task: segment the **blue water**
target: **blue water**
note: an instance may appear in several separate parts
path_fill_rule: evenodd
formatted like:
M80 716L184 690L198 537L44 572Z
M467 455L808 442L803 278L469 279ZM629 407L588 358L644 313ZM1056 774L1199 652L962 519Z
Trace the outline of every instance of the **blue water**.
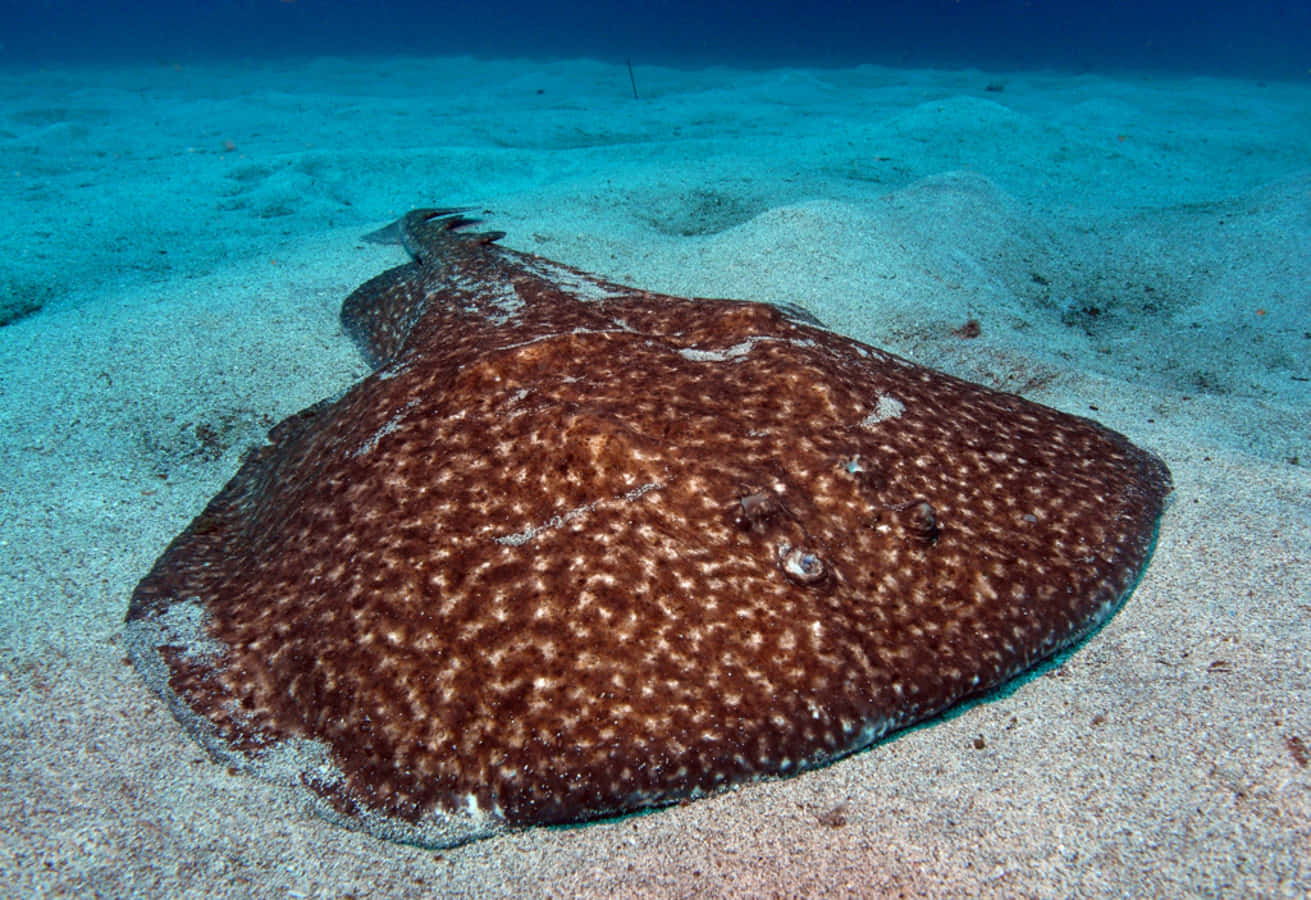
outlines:
M469 54L481 56L586 57L654 64L839 65L858 64L1160 70L1297 79L1311 78L1311 3L1306 0L1200 0L1107 0L1057 3L1040 0L894 0L887 2L776 0L751 4L733 0L576 0L567 4L516 0L371 0L235 0L185 3L148 0L8 2L0 3L0 51L8 62L183 61L209 57L345 54Z

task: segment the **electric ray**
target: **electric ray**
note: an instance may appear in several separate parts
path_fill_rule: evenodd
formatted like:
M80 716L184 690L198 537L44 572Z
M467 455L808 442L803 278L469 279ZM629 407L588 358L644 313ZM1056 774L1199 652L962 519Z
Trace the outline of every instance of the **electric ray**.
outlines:
M502 245L453 210L415 210L393 228L414 259L363 284L344 303L341 320L376 370L345 393L284 420L158 561L133 594L124 633L131 660L214 757L297 789L328 817L381 836L438 847L519 825L574 822L702 796L732 785L820 766L1012 677L1102 624L1133 587L1148 559L1171 476L1158 458L1098 424L945 375L827 331L785 309L760 303L678 298L625 287Z

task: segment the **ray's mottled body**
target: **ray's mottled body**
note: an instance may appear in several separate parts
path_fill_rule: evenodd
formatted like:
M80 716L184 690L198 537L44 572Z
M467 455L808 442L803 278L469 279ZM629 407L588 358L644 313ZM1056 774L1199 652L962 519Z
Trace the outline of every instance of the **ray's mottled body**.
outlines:
M132 659L192 733L219 757L305 790L328 815L387 837L441 846L515 825L582 820L704 795L730 785L818 766L1016 675L1106 620L1144 569L1170 479L1161 461L1096 423L949 377L824 330L767 304L674 298L621 286L498 244L449 211L415 211L398 225L414 261L368 281L345 301L342 320L377 370L343 395L286 419L158 561L132 597L125 634Z

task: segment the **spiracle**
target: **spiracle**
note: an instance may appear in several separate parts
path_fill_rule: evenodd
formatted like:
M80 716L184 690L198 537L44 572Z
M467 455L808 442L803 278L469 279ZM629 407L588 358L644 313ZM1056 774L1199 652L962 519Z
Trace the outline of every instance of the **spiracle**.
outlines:
M828 569L823 560L813 552L803 548L784 545L780 550L780 566L787 577L798 584L812 586L825 581L828 576Z

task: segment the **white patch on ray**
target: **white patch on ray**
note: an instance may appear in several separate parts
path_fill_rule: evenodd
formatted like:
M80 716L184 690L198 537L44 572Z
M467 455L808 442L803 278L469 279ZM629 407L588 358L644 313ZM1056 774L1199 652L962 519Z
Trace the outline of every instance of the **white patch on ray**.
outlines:
M539 525L529 527L520 532L494 537L495 542L508 546L522 546L542 532L557 528L590 512L603 503L619 501L633 502L650 492L665 487L659 482L647 482L618 497L594 501L574 508L556 516Z
M741 358L747 355L756 341L764 339L757 337L751 337L733 346L717 350L703 350L695 348L683 348L678 350L678 354L691 361L714 362L722 362Z
M419 405L420 400L416 398L411 400L397 411L364 442L352 452L352 456L357 458L371 452L375 449L382 438L398 430L401 423L409 412Z
M768 336L752 336L732 346L716 350L705 350L693 347L680 348L677 352L686 359L701 362L723 362L740 360L748 355L756 343L786 343L803 348L815 346L811 339L793 339Z
M521 260L522 268L547 281L562 291L579 300L593 302L630 296L633 291L612 285L560 264L534 257Z
M877 398L874 410L867 415L859 424L863 427L871 427L888 420L900 417L904 412L906 408L904 403L891 395L880 393Z
M373 377L381 381L389 380L405 373L409 370L409 362L397 361L387 368L381 369L375 372Z
M503 324L511 319L524 305L512 278L498 272L493 274L481 273L474 275L456 271L449 278L451 296L460 298L456 301L462 310L486 316L493 324Z

